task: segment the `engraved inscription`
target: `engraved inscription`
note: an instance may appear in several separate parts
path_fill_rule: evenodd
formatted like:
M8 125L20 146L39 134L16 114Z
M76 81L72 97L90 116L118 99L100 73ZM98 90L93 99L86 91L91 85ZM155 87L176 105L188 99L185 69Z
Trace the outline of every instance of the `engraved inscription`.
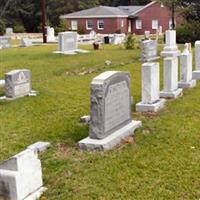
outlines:
M121 82L117 83L110 86L109 87L107 95L105 99L105 130L106 132L113 129L114 128L120 124L121 124L130 118L129 97L129 89L125 80Z
M30 83L26 83L24 84L15 86L14 91L15 89L15 96L18 96L29 93L30 91Z

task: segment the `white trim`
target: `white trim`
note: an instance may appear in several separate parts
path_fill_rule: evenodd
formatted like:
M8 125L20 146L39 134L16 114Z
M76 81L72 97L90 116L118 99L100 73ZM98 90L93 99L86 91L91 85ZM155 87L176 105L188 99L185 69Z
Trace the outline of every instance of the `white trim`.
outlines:
M78 21L76 20L71 20L71 30L75 30L74 31L78 30ZM75 23L75 24L72 23L76 22ZM73 25L77 24L76 25L76 26Z
M133 13L132 13L128 16L132 16L140 12L154 4L158 2L157 1L153 1L150 3L138 10Z
M71 16L64 15L60 16L60 18L67 19L79 19L94 18L126 18L129 16L127 15L106 15L92 16Z
M97 21L97 29L100 30L104 30L105 28L105 24L104 20L100 20L102 19L98 20ZM99 27L99 22L102 21L103 21L104 27L102 28Z
M135 27L137 30L141 30L143 25L143 23L141 19L137 19L136 21L135 19ZM139 22L140 22L140 23L139 24Z
M86 30L92 30L93 28L93 21L89 19L87 20L86 21ZM88 22L89 20L92 21L92 27L88 27Z

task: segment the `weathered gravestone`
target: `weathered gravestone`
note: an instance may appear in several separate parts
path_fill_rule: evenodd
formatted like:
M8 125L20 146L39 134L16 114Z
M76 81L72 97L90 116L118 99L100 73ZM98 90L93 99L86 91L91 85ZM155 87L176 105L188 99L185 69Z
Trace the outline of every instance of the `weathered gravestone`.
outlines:
M93 80L91 84L91 113L90 130L89 137L79 142L80 148L84 150L108 150L121 143L124 138L133 134L135 129L141 126L141 121L133 121L131 115L131 93L130 89L131 85L130 74L125 72L108 71L103 73L95 78Z
M156 40L145 40L141 42L141 49L142 53L141 56L141 60L147 62L156 60L160 58L157 54L157 50L158 44Z
M200 80L200 41L196 41L195 44L195 71L193 73L193 79L198 80Z
M180 57L180 82L178 84L179 88L192 88L196 86L196 80L193 80L192 77L192 54L189 50L189 45L187 42L185 45L185 48L183 52Z
M9 36L13 34L13 28L9 27L7 27L5 32L7 36Z
M136 111L139 112L156 112L162 108L163 108L166 101L165 99L160 99L160 82L159 63L144 63L142 66L142 100L140 103L136 104Z
M122 44L124 43L126 36L125 34L114 34L113 40L113 44L117 45Z
M54 53L64 54L69 55L75 55L77 53L88 53L88 51L80 49L78 49L78 37L77 32L62 32L58 34L58 44L59 48L58 51L54 51Z
M0 36L0 49L3 48L1 49L10 48L12 47L11 44L11 37L5 36Z
M55 31L53 27L49 27L48 25L47 30L47 42L54 42L55 40Z
M30 70L26 69L19 69L21 70L16 70L10 71L10 72L5 74L5 88L6 98L14 99L25 96L30 94L31 90L31 74Z
M166 57L168 58L164 58L164 88L162 92L161 90L160 97L165 98L170 98L174 99L180 96L182 96L182 88L178 88L178 59L175 57Z
M12 157L8 160L1 164L0 165L0 199L3 200L34 200L38 199L41 195L41 194L47 189L41 186L43 186L42 175L41 163L39 159L38 160L38 155L32 150L28 149Z
M22 38L21 42L21 46L24 47L28 47L33 45L32 40L28 38Z

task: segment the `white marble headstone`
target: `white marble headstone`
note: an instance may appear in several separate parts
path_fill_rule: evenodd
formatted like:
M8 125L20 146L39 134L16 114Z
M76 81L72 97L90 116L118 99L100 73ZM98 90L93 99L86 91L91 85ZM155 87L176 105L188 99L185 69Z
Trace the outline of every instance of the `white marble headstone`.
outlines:
M11 37L5 36L0 36L0 48L4 49L7 48L11 48Z

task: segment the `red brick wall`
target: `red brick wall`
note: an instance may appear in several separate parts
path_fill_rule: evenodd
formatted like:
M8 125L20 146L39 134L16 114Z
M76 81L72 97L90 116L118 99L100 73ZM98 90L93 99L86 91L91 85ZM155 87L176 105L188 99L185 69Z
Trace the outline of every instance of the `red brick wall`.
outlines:
M87 18L89 19L68 19L67 22L69 27L71 27L71 21L74 20L78 21L78 27L81 27L82 30L83 28L86 34L87 34L91 32L91 30L87 30L86 27L86 20L92 20L93 22L93 30L97 33L105 34L114 33L119 30L120 30L124 33L128 32L127 31L127 18L105 18L93 19ZM98 30L97 25L97 21L99 20L104 20L104 30ZM121 20L124 20L124 25L122 28L121 25Z
M170 10L166 7L161 7L160 3L155 3L143 10L137 14L138 18L136 19L142 20L142 29L136 29L135 19L134 21L133 19L132 26L132 32L138 34L144 34L144 31L149 31L152 33L156 33L156 30L152 29L152 20L157 20L159 21L159 25L162 26L163 30L163 32L169 29L169 22L171 18L171 14Z

